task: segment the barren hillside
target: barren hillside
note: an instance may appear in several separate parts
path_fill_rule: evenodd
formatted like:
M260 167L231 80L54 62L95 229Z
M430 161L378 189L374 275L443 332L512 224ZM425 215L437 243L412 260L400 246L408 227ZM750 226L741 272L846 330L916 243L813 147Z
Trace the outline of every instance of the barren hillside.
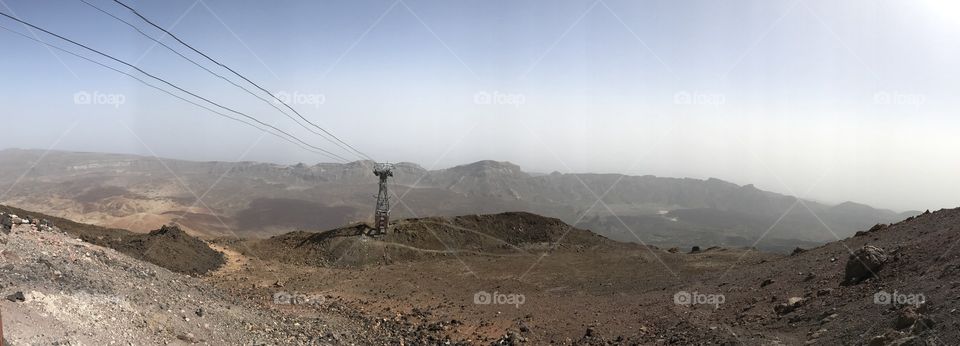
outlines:
M212 271L186 276L76 238L75 231L46 230L26 223L2 234L0 276L2 280L4 331L13 344L70 341L97 344L129 340L147 340L151 343L251 343L286 344L331 343L392 344L401 339L409 343L516 344L802 344L939 345L960 339L957 299L960 295L960 256L953 250L960 237L960 208L929 213L890 225L877 225L851 238L784 256L759 253L747 248L664 249L615 242L550 218L521 213L399 220L391 226L392 233L382 239L365 236L366 226L362 224L317 233L297 232L260 240L222 239L193 252L159 251L181 257L179 262L151 258L149 250L130 254L161 265L176 266L183 262L202 262L207 251L218 251L225 260ZM120 245L140 244L157 249L182 248L199 240L165 227L141 243L135 238ZM45 219L44 215L17 210L32 219ZM61 219L61 225L84 227Z
M552 234L552 220L530 215L510 214L399 221L402 230L381 241L362 236L363 225L324 233L296 233L234 246L255 255L258 263L233 274L222 283L252 282L267 286L273 279L305 292L326 292L354 306L385 317L394 313L427 313L420 318L436 324L452 318L463 324L447 331L449 337L482 343L523 340L535 343L614 344L706 343L761 344L804 344L939 345L960 338L957 299L960 286L956 285L960 256L952 251L952 244L960 238L960 208L926 214L890 225L878 225L851 238L810 249L798 249L790 256L764 255L753 250L714 248L693 252L618 245L601 238L573 236L553 251L541 251L517 231L525 220L540 219L543 234ZM850 269L869 259L850 256L869 245L885 254L882 263L871 269L876 276L848 280ZM522 294L526 303L516 307L478 305L471 301L477 293ZM499 247L481 237L460 244L455 242L496 228L509 245ZM426 247L438 253L424 254Z

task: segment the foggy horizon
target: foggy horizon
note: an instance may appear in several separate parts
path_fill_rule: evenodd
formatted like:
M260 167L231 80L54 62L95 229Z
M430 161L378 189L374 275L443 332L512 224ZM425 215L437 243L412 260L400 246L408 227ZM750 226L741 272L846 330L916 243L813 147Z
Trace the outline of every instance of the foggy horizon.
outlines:
M716 179L742 186L752 185L761 190L805 199L830 205L835 205L848 202L868 205L875 208L891 210L897 212L911 212L927 210L937 210L942 208L914 208L900 209L854 200L841 200L837 201L824 199L813 196L795 196L789 191L781 191L775 187L765 187L749 182L740 182L722 177L710 176L669 176L638 172L633 173L598 171L562 171L558 170L548 171L540 171L527 168L523 164L506 160L500 160L492 158L477 160L446 165L437 165L433 168L417 162L401 161L390 163L408 163L415 164L429 171L449 169L454 167L467 165L482 161L493 161L510 163L519 166L524 173L548 175L555 172L565 174L618 174L637 177L649 175L662 178L695 179L703 180ZM178 160L200 162L221 162L228 163L249 162L290 166L301 164L312 166L320 164L347 164L339 162L320 161L314 162L290 161L266 161L245 159L241 160L210 160L163 156L156 157L163 160ZM48 149L52 151L109 154L132 155L144 157L152 157L152 153L122 152L106 152L60 149ZM0 148L0 151L12 150L48 151L44 148L12 148ZM371 160L356 160L349 163Z

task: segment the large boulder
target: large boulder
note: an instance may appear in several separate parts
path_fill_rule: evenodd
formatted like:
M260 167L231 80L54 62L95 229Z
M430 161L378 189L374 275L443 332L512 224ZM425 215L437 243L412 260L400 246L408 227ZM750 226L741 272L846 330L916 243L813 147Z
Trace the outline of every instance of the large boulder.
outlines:
M849 284L853 284L858 283L873 276L880 271L889 258L883 249L872 245L865 245L850 255L846 265L844 283Z

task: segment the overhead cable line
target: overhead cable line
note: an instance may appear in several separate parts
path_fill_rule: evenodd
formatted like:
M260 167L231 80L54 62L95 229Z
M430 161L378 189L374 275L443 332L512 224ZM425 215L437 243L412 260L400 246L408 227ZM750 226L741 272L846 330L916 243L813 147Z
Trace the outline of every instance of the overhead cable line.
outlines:
M134 75L107 65L76 53L32 37L0 25L0 29L2 29L36 42L79 58L113 71L130 77L145 85L165 93L178 99L209 111L218 115L250 126L264 132L268 133L311 152L323 155L334 160L338 160L334 157L330 156L326 153L309 147L292 139L259 127L242 119L230 116L203 105L182 97L162 88L148 82ZM278 131L291 137L296 137L283 131Z
M191 58L186 56L159 40L149 35L138 27L131 23L85 0L78 0L90 7L132 28L140 34L207 72L227 82L264 102L272 107L303 128L321 137L351 154L363 159L367 157L360 156L335 140L328 138L325 134L303 124L296 118L277 106L277 102L268 100L239 84L207 68Z
M329 157L345 162L350 161L334 153L308 143L297 137L270 124L264 122L254 117L247 114L219 104L180 87L161 78L155 76L131 64L107 54L37 26L0 11L0 16L6 17L60 39L71 43L132 68L152 78L199 99L203 100L218 107L247 118L286 135L308 147L324 153ZM65 52L78 56L77 54L39 40L33 40L38 42ZM130 74L111 68L113 70L131 76ZM4 27L6 30L23 35L22 34ZM85 57L84 60L94 61ZM107 66L97 62L98 65Z
M292 111L298 116L309 124L322 131L362 156L370 160L374 160L371 157L353 147L325 129L314 123L305 117L287 103L256 83L229 67L223 64L185 42L181 39L169 31L151 21L133 8L118 0L112 0L127 9L145 22L162 31L183 45L212 62L222 67L251 84L260 90L268 94Z

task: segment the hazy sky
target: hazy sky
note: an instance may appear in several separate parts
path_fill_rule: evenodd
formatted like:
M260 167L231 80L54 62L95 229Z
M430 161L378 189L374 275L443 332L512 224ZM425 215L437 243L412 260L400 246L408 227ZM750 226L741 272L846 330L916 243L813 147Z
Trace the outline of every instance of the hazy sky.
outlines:
M209 0L127 1L133 8L280 96L289 96L301 113L379 161L412 161L433 169L485 159L512 161L529 171L605 172L719 179L828 202L854 201L901 210L960 206L960 125L956 102L960 92L960 3L953 1L592 1L395 1L231 1ZM217 116L105 69L0 29L0 116L4 122L0 148L10 147L133 153L202 160L248 160L286 163L331 161L249 127ZM128 27L77 0L1 0L0 10L114 55L202 95L258 117L330 150L338 148L302 129L273 108L151 42ZM87 0L159 37L164 37L110 0ZM36 31L39 38L125 70L131 70ZM0 17L0 25L33 36L22 24ZM186 54L187 50L166 36L162 41Z

